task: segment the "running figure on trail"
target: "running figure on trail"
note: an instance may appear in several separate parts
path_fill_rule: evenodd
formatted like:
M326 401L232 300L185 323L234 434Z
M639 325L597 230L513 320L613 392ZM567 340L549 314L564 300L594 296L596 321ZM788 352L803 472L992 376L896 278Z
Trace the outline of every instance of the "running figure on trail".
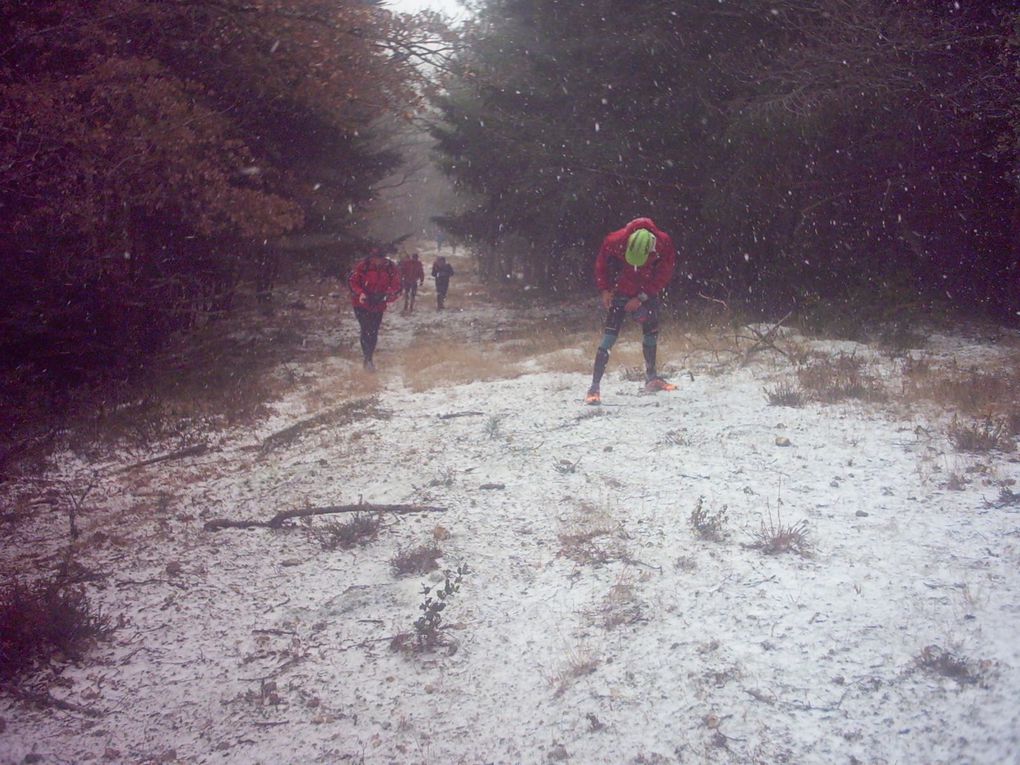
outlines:
M424 282L425 275L423 265L420 260L418 253L413 253L409 258L405 257L399 264L404 300L402 313L407 314L413 312L414 304L418 286Z
M454 273L453 267L449 264L444 256L438 256L431 269L431 275L435 279L437 303L437 310L442 310L445 306L445 300L449 287L449 283L450 279Z
M401 279L397 266L384 255L381 248L373 248L369 256L357 262L348 280L354 312L360 327L360 342L363 355L363 364L365 371L375 372L373 357L384 312L390 303L398 299L401 291Z
M660 378L656 369L657 339L660 325L661 293L671 280L676 260L675 248L669 235L657 228L651 218L637 218L622 228L607 235L603 241L595 263L595 281L604 307L607 311L603 336L595 356L592 383L585 398L586 403L596 405L601 403L600 384L608 362L611 349L617 339L625 317L629 315L641 325L643 333L642 347L645 365L647 391L674 390L675 386Z

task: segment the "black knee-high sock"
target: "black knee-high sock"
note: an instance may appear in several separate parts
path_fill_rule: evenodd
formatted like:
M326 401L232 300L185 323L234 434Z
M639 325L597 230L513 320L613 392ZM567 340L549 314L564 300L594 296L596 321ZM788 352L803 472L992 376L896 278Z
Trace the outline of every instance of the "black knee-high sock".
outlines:
M657 346L653 344L643 344L643 353L646 369L646 379L653 379L656 375L656 358Z
M592 388L599 389L601 379L605 371L609 358L609 351L600 347L596 353L593 371Z

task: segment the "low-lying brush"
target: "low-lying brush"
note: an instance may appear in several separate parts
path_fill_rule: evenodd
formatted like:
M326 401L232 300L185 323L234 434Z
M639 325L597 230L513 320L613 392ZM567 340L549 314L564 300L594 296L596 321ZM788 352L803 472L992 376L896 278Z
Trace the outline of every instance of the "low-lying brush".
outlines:
M414 623L414 633L402 633L392 639L390 645L392 650L425 652L449 644L444 634L443 614L451 598L459 592L463 578L471 572L467 564L462 564L454 571L446 570L443 585L435 588L424 584L421 593L424 598L418 609L423 613Z
M606 630L613 630L620 626L631 625L644 620L644 607L637 594L635 586L627 582L618 582L611 589L603 601L596 617L596 623Z
M924 359L908 359L903 366L904 392L914 397L929 400L947 410L971 417L998 417L1004 424L1005 430L1012 435L1020 434L1020 367L1007 365L1003 368L986 371L950 369L946 370L935 369Z
M803 405L805 397L803 392L800 388L788 381L782 381L770 388L766 387L764 391L769 404L775 406L799 407Z
M905 356L912 350L924 348L928 340L927 335L917 329L914 321L896 321L881 328L879 332L879 343L887 351L894 356Z
M757 549L768 555L777 555L787 553L794 553L803 557L810 557L813 551L813 546L807 536L807 524L803 520L791 525L785 524L777 511L775 519L769 511L767 521L763 519L758 530L752 536L752 542L749 546L753 549Z
M345 522L331 522L316 530L315 536L325 550L351 549L357 546L363 546L375 540L378 536L382 516L378 513L363 515L357 512L351 519Z
M562 695L581 678L592 674L596 672L601 662L588 647L582 646L575 650L569 651L563 669L549 678L550 685L554 686L554 696L558 698Z
M834 403L848 399L853 399L872 402L881 402L887 400L887 395L880 381L868 372L864 361L851 354L840 353L836 356L820 358L797 370L797 378L802 391L815 400L827 403Z
M950 427L949 432L950 441L958 451L977 453L983 453L995 450L1006 452L1015 451L1015 443L1004 421L995 421L989 418L980 423L972 425L962 424L955 420Z
M679 428L665 432L663 439L663 443L675 446L690 446L691 442L690 438L684 428Z
M618 521L614 518L611 507L607 505L599 506L583 503L579 506L577 515L567 523L557 535L560 546L557 556L569 559L575 564L583 566L592 565L597 566L626 558L628 554L625 541L628 536Z
M503 437L502 425L503 417L499 415L492 415L486 420L485 427L485 433L489 439L496 440Z
M992 663L988 661L974 661L936 645L930 645L925 647L915 661L917 667L927 672L951 679L962 685L985 684L992 670Z
M29 586L15 579L5 584L0 594L0 679L13 678L28 672L39 663L58 653L77 659L96 641L107 638L114 628L109 618L89 603L83 587L65 585L58 581L41 581Z
M391 568L396 576L403 576L411 574L426 574L439 568L438 560L442 555L442 550L433 543L400 549L390 562Z
M720 510L712 511L704 506L704 497L699 497L689 517L689 523L699 538L711 541L720 542L725 540L728 535L726 527L727 521L727 511L728 507L724 505Z

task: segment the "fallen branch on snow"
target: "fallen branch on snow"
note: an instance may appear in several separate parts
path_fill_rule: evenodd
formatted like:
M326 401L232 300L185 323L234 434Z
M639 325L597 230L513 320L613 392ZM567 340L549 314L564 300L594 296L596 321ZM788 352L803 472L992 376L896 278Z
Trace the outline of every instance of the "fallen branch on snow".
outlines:
M294 518L333 514L367 512L405 514L425 512L445 512L446 508L433 506L409 505L389 505L358 504L354 505L331 506L306 508L280 512L267 521L248 520L215 519L206 522L203 527L205 531L216 531L226 528L265 528L276 529L281 528L284 522Z
M742 363L746 364L749 360L751 355L760 351L772 350L789 359L789 354L775 344L783 325L793 314L792 310L763 332L748 323L744 328L750 331L755 337L737 336L743 339L753 340L753 344L744 351Z
M457 412L437 415L438 419L450 419L462 417L479 416L483 416L485 412L473 411L465 411L461 412Z
M22 701L34 704L43 707L50 707L82 714L91 717L103 717L103 712L90 707L86 707L54 697L49 691L41 692L30 691L9 686L0 686L1 690Z
M984 501L985 507L998 509L1020 504L1020 493L1015 493L1005 486L1000 490L1000 494L997 501L993 502L986 499Z
M138 468L162 462L169 461L191 456L197 456L205 453L208 449L208 444L204 442L186 448L135 463L122 468L119 472L124 472Z

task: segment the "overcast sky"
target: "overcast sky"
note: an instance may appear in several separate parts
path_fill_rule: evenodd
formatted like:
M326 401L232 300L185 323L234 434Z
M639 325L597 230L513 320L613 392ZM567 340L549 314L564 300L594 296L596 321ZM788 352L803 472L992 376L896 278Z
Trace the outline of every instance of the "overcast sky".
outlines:
M397 12L413 13L422 10L433 10L455 19L465 18L466 12L457 0L388 0L387 5L393 10Z

